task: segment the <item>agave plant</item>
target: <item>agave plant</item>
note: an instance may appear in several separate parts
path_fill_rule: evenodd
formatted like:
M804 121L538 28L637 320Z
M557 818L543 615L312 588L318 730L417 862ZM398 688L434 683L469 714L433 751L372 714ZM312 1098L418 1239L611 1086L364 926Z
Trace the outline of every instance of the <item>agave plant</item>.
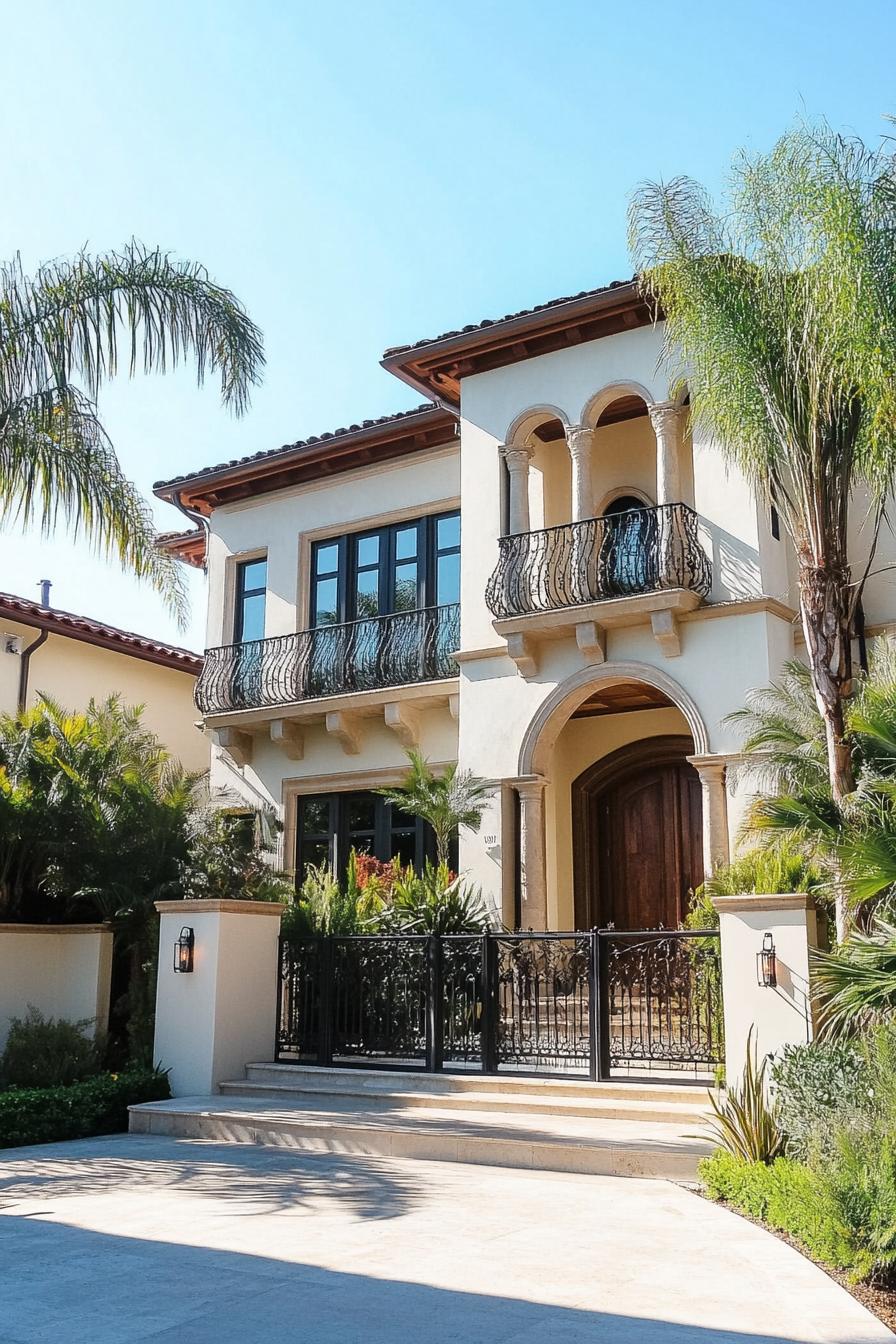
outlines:
M766 1084L767 1058L758 1063L752 1027L748 1035L745 1065L741 1082L721 1094L709 1093L714 1115L708 1122L709 1130L722 1148L746 1162L769 1164L784 1151L785 1137L778 1123L774 1103L768 1100Z

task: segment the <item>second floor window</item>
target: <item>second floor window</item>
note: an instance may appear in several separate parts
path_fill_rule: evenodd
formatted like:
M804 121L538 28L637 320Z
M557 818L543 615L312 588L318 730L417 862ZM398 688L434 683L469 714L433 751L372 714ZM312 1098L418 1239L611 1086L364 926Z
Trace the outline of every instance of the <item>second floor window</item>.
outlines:
M242 643L264 639L265 629L265 606L267 562L265 557L238 563L236 570L236 582L233 643Z
M312 552L311 599L311 626L317 627L458 602L459 594L460 519L456 512L396 524L315 543Z

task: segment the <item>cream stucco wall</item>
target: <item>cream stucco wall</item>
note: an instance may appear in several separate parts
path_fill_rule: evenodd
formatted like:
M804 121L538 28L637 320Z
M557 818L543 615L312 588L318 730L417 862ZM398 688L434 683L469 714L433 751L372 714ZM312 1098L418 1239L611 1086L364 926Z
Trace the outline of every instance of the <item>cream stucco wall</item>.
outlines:
M45 1016L92 1023L91 1031L105 1032L108 1024L112 953L112 932L103 925L44 925L0 924L0 1052L5 1044L10 1018L23 1016L31 1005Z
M32 654L29 670L27 704L31 708L40 693L53 698L69 709L84 709L91 698L101 700L118 693L126 705L145 705L143 721L177 759L189 770L208 770L209 750L207 739L196 725L199 715L193 701L195 675L53 633L44 644ZM6 640L0 640L0 712L14 712L17 706L21 660L19 652L6 652ZM16 635L28 646L36 639L40 631L0 616L0 635Z

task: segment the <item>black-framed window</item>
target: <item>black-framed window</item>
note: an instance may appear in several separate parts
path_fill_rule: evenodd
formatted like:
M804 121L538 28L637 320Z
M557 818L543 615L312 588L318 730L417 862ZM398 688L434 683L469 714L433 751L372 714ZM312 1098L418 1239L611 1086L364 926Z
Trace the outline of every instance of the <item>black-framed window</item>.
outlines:
M374 792L355 791L300 796L297 801L295 872L300 883L309 865L330 864L339 875L344 871L351 850L368 853L383 861L397 858L403 866L412 864L419 872L427 859L435 860L435 838L430 826L421 819L403 811ZM449 859L453 868L457 866L456 846Z
M267 561L265 557L239 562L236 567L236 576L233 643L243 643L263 639L265 630L265 609L267 574Z
M454 512L417 519L317 542L312 546L310 624L316 627L459 602L460 513Z

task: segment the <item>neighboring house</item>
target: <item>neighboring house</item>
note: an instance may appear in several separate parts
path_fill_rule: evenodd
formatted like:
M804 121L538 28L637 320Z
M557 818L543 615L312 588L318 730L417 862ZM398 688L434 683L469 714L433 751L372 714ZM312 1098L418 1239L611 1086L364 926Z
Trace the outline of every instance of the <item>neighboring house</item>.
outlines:
M184 766L191 770L208 770L210 746L197 725L198 715L192 696L203 659L195 653L24 598L0 592L0 713L33 706L39 694L44 694L72 710L83 709L91 698L99 701L118 694L125 705L144 705L143 722Z
M418 746L435 765L454 761L496 783L479 834L461 834L459 862L493 899L507 926L537 929L678 927L691 889L731 851L747 795L736 770L740 738L726 717L800 649L793 554L777 523L715 443L689 432L686 397L675 397L659 364L662 338L633 282L620 283L387 352L383 366L430 399L421 407L163 482L155 492L200 517L208 533L208 648L196 696L213 742L212 785L272 803L284 818L284 862L298 870L327 856L341 865L351 844L420 861L429 843L422 826L388 807L373 790L401 779L407 746ZM896 619L892 579L884 573L870 581L864 607L869 634ZM170 548L195 563L203 555L205 535L198 530L169 539ZM889 532L879 546L876 569L894 559Z

